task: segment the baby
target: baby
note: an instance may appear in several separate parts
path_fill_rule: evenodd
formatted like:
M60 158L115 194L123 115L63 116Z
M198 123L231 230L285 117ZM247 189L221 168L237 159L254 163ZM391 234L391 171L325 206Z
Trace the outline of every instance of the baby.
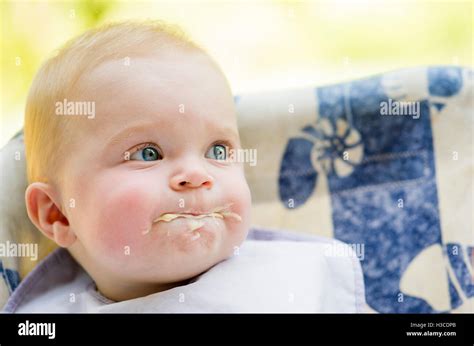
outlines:
M71 41L43 65L34 81L27 101L24 130L29 184L25 197L29 217L37 228L60 247L31 273L14 293L5 307L9 312L160 311L358 311L363 302L360 268L352 258L331 258L323 255L322 242L254 241L249 240L251 198L242 163L228 159L229 151L241 149L232 93L224 76L214 61L175 27L158 22L112 24L87 32ZM300 298L300 305L289 302L291 296ZM322 298L330 291L333 297Z

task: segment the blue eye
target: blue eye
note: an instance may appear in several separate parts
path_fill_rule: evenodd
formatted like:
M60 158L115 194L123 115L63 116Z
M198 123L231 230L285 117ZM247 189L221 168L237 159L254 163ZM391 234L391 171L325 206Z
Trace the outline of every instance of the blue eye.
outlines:
M161 160L163 158L162 156L156 148L149 146L147 146L143 148L136 151L130 156L130 160L151 161Z
M212 146L211 147L206 154L206 157L211 159L220 160L226 160L227 156L227 147L221 144L216 144Z

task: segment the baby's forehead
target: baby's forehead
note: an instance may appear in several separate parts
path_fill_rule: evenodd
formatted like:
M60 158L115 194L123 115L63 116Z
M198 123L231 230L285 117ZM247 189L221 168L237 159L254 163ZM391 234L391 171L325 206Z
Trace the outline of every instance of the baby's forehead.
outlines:
M174 55L170 54L166 56L152 56L129 58L127 65L120 59L104 62L82 78L78 86L76 98L94 101L96 110L96 119L86 126L100 128L109 127L113 124L123 125L137 122L162 124L171 127L184 124L177 119L185 119L184 126L195 127L203 123L209 124L216 123L221 124L225 127L232 127L237 133L237 127L233 97L226 80L221 72L208 57L202 54L188 54Z
M233 108L233 98L226 79L219 69L212 62L209 58L202 53L196 54L173 54L169 53L165 56L153 56L130 58L126 64L120 59L106 61L84 75L77 84L76 93L82 98L94 100L99 108L102 103L110 108L114 104L123 104L126 99L126 105L141 107L145 104L160 104L160 108L168 106L185 113L187 109L205 107L212 113L212 109L227 108Z
M134 83L141 84L151 80L158 85L162 85L164 89L175 86L186 87L209 88L213 86L230 92L226 78L210 57L203 52L197 51L168 51L160 54L149 54L144 56L128 57L117 59L111 59L104 61L83 74L76 85L78 89L84 92L94 93L103 89L125 89ZM145 86L133 85L137 89L143 89Z

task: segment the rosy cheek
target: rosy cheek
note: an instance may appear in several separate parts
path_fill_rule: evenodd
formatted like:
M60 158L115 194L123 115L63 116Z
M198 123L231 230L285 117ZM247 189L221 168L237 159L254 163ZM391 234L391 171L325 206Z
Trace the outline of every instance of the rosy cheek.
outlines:
M98 217L96 220L96 242L104 252L111 256L122 255L128 250L135 253L140 253L145 246L145 238L141 232L150 225L151 212L150 208L153 204L151 198L147 198L147 192L137 186L131 186L131 187L112 193L102 199L102 203L96 214Z
M246 236L251 222L250 218L251 214L251 197L249 188L245 180L243 179L237 179L231 184L229 184L225 190L229 194L228 197L232 202L232 210L240 216L242 220L241 222L229 221L231 225L230 229L231 233L229 235L232 241L236 243L243 240Z

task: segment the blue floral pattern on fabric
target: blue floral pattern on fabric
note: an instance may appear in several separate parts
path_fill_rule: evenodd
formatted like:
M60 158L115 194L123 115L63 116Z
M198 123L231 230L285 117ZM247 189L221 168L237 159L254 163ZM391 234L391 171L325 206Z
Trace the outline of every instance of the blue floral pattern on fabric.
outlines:
M0 274L2 278L6 284L9 291L11 293L16 289L20 282L20 277L18 272L14 270L8 269L3 267L3 264L1 260L0 263Z
M420 100L418 118L402 116L381 116L381 103L391 101L380 76L354 82L318 88L314 91L319 107L315 121L302 128L299 135L289 138L281 162L279 180L279 193L281 201L289 210L288 200L294 200L293 208L301 207L313 194L321 173L327 177L331 202L334 237L349 244L365 244L365 256L361 263L364 273L367 303L376 311L386 313L424 313L439 312L423 299L405 294L401 295L400 282L403 274L415 257L425 249L435 244L443 247L440 219L431 122L431 106L439 110L443 108L450 97L457 94L462 87L462 69L455 67L438 67L427 69L428 97ZM472 298L474 287L464 256L451 256L452 244L447 248L450 265L465 295ZM461 299L449 276L449 289L452 309L461 304ZM396 207L401 201L405 202L403 208ZM357 154L351 156L351 150L358 150ZM392 92L399 86L391 84ZM345 166L344 172L340 171Z

